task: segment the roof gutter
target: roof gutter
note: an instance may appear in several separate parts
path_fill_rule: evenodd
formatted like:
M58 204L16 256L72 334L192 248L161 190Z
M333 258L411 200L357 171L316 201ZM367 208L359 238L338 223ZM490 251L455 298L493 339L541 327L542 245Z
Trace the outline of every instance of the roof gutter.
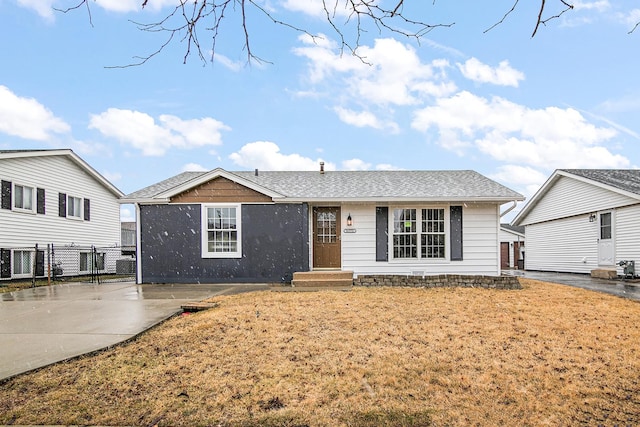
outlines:
M500 218L504 217L507 214L514 209L517 205L517 201L515 200L513 200L512 203L512 205L503 212L500 214Z

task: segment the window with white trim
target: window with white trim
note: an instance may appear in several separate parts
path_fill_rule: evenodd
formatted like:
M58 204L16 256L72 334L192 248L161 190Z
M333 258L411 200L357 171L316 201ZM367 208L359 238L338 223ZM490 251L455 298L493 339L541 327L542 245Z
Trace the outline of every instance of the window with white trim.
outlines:
M15 250L13 253L13 275L17 276L24 275L30 275L32 271L32 251L23 251Z
M34 210L34 188L26 186L15 184L13 193L14 195L14 208L16 209L32 211Z
M241 205L226 205L202 205L202 256L205 258L240 258L242 255L241 242Z
M394 259L447 259L446 239L447 227L446 209L442 208L399 208L393 210L392 243Z
M71 196L67 196L67 217L82 219L82 198L75 197Z
M79 270L82 272L86 272L104 270L105 262L105 252L80 252L80 263Z

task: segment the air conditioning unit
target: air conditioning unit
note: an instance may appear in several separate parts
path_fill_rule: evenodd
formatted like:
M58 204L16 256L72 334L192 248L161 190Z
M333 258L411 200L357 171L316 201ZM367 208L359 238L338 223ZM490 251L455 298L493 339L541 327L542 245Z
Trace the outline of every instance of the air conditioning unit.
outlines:
M623 260L618 263L619 266L623 267L623 270L624 278L633 278L636 276L635 269L635 261L633 260Z

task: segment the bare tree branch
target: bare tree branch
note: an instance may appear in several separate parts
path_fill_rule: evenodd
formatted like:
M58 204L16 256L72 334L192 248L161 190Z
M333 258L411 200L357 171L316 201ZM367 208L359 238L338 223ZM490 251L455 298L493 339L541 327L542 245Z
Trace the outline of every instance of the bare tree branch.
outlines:
M169 45L177 40L185 44L183 64L194 54L203 62L213 61L216 53L218 38L225 36L234 28L222 28L228 17L234 15L239 18L238 22L248 65L252 62L268 62L256 55L251 45L253 24L249 19L254 17L249 11L255 10L275 24L309 36L316 42L320 36L289 22L278 19L274 12L269 11L256 0L175 0L180 3L160 21L148 23L132 22L139 30L152 33L164 33L167 37L157 50L145 56L136 56L134 63L123 66L114 66L106 68L122 68L144 64L165 50ZM380 0L321 0L325 19L338 39L341 52L346 51L366 62L366 58L362 57L359 53L363 36L373 27L380 33L389 33L412 39L419 43L422 37L435 29L451 27L456 23L428 23L405 15L405 0L392 0L389 6L384 6ZM537 34L539 27L573 9L573 5L566 0L556 0L563 8L560 12L547 18L544 15L550 3L546 0L539 0L540 4L532 36ZM77 4L66 9L55 9L66 14L85 5L89 18L89 22L93 25L89 0L75 0ZM505 22L519 5L519 0L513 0L512 6L500 20L483 32L486 33ZM206 31L211 41L210 53L203 50L201 39L202 31ZM143 9L154 0L139 0ZM639 22L628 33L633 33L640 24ZM348 13L341 13L340 8L344 8Z
M628 34L632 34L640 25L640 22L636 23L632 29L628 32Z

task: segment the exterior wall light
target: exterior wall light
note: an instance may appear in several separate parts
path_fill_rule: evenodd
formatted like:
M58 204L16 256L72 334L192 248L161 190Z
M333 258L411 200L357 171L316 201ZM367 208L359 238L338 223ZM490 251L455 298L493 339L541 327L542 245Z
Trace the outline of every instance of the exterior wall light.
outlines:
M353 221L350 212L347 217L347 222L346 222L348 227L351 227L353 225Z
M591 213L593 214L590 214L589 218L589 222L595 222L596 218L596 214L595 213Z

